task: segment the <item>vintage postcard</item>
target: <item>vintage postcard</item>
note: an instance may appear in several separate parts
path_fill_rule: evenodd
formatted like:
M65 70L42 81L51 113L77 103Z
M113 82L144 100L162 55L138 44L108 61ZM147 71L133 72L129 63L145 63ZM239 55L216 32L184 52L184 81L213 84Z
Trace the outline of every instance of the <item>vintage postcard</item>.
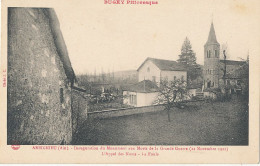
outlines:
M3 0L1 7L2 20L1 24L0 123L0 163L204 163L259 163L259 114L260 36L260 1L256 0L97 0L39 0L35 1L17 0Z

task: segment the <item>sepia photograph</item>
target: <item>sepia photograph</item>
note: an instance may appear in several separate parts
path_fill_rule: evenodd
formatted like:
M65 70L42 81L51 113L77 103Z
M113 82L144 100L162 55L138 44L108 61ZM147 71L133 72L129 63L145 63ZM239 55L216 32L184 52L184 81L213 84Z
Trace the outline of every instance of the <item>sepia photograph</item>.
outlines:
M260 22L256 21L259 14L256 1L237 1L231 0L223 1L209 0L185 1L139 0L100 0L96 2L79 0L75 3L66 1L53 5L49 4L29 5L6 5L6 15L1 15L8 21L1 27L6 29L6 68L2 59L1 87L6 91L6 144L14 150L20 150L24 147L31 145L33 150L49 150L57 145L68 149L81 150L97 150L104 145L107 150L129 150L126 146L134 146L136 150L151 150L151 146L163 151L195 151L229 151L227 147L248 148L254 144L250 124L254 122L259 131L258 119L249 118L260 112L249 105L254 101L249 98L258 94L252 93L252 76L257 74L256 83L259 76L259 32ZM125 152L126 156L163 156L159 153L131 153ZM120 156L120 152L110 153L105 151L100 153L101 156Z

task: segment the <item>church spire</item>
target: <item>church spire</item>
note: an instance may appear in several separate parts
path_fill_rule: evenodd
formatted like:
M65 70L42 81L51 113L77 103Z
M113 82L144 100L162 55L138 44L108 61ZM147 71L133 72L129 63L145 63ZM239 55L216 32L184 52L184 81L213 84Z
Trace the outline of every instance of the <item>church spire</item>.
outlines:
M212 21L210 30L209 34L208 39L206 43L206 45L211 44L218 44L219 46L219 43L217 42L214 26Z

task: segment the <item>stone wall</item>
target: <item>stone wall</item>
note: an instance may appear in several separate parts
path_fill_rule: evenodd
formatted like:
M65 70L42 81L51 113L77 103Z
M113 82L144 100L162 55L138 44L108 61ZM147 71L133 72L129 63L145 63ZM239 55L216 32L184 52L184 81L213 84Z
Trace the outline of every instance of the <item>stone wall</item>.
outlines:
M49 22L49 19L43 9L31 8L8 8L8 85L7 89L8 93L8 144L16 143L21 144L69 144L72 139L71 101L71 84L66 75L63 64L57 52L57 48L54 42L53 36Z
M217 50L219 53L220 47L218 44L212 44L210 45L205 45L204 48L204 67L203 71L204 87L206 88L215 88L219 86L219 55L217 56L214 55L215 50ZM211 50L211 57L207 57L207 51ZM208 82L211 82L211 86L209 87L207 85Z
M101 119L106 118L117 117L129 115L145 113L150 112L156 112L161 111L165 108L164 107L163 105L156 105L154 106L146 106L142 107L126 108L111 110L95 112L89 112L88 114L88 118L90 119L94 119L98 118Z
M203 92L204 96L204 97L208 97L214 99L218 98L217 97L215 93L211 92Z
M84 95L85 93L78 90L74 88L73 87L72 94L72 117L73 135L75 135L76 134L79 128L87 119L88 115L87 108L87 103L88 105L87 99Z

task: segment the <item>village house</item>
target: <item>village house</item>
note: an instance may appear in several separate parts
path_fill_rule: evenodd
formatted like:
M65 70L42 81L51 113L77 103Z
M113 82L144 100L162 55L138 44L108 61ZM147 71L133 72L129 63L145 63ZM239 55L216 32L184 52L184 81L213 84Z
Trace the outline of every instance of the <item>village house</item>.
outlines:
M134 107L138 107L154 105L156 104L155 102L158 96L158 86L153 82L149 80L144 80L140 82L131 86L125 90L123 92L123 97L124 95L123 102L124 104L129 105Z
M205 96L216 97L215 93L210 93L211 90L217 88L221 88L228 85L231 94L233 92L239 93L243 93L243 89L246 89L246 82L248 82L248 72L245 68L247 64L245 61L224 60L220 59L220 45L217 40L213 23L212 22L207 42L204 46L204 55L203 78L203 86L199 83L188 83L187 88L190 96L196 96L201 97ZM174 61L158 59L148 57L141 65L137 70L138 72L138 79L139 83L132 86L125 90L124 93L125 95L129 95L129 97L124 99L124 103L133 106L146 106L154 104L153 100L158 93L156 90L155 85L159 87L162 80L170 81L181 80L187 81L187 72L184 66ZM226 68L226 74L224 78L224 71Z
M149 80L157 84L157 86L160 86L160 82L161 80L174 81L179 79L182 80L187 81L187 72L184 66L181 64L175 61L159 59L152 58L148 57L141 65L137 70L138 72L138 80L139 82L143 80Z
M175 61L165 60L161 59L157 59L148 57L141 65L137 70L138 72L138 83L131 86L127 88L123 91L124 99L123 103L129 105L136 107L147 106L153 105L157 103L155 102L158 97L159 92L158 91L158 87L160 87L160 84L162 80L169 81L167 82L180 80L185 81L187 81L187 72L184 66L181 64Z
M204 92L206 92L211 89L224 87L224 85L226 85L230 86L232 91L237 91L237 92L242 90L242 83L244 79L244 77L247 77L246 74L241 74L245 72L238 73L240 72L237 71L241 71L242 68L246 65L246 61L222 60L220 58L220 45L217 40L213 23L211 23L211 26L207 42L204 46L204 68L203 73L204 79L203 77ZM224 71L226 67L226 75L224 78Z
M83 90L75 86L76 78L68 54L64 39L60 30L59 22L54 9L46 8L8 8L8 77L7 96L8 100L7 107L7 134L8 136L7 141L9 145L14 143L23 144L69 144L72 142L73 128L73 120L76 124L79 109L86 111L86 107L79 104L79 98L83 95L76 96Z

